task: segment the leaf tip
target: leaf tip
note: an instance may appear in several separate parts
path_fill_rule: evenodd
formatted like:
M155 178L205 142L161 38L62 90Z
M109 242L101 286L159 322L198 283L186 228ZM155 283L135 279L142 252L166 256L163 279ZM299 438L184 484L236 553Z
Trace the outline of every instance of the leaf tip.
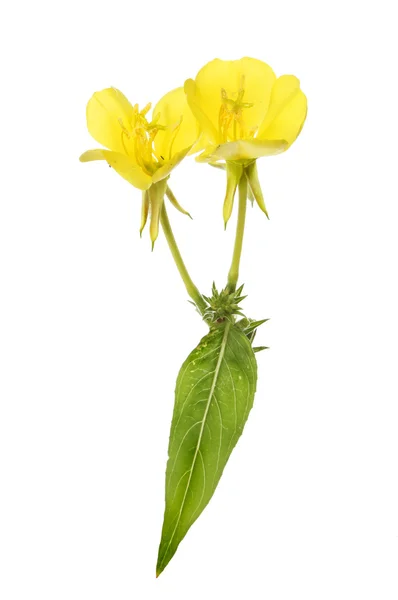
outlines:
M163 559L162 561L160 558L161 557L159 557L156 567L156 579L161 575L167 565L167 562L165 566Z

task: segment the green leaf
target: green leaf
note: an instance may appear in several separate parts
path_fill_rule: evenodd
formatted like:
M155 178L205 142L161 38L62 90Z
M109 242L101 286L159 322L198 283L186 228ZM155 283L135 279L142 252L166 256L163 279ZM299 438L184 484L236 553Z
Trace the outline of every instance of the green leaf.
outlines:
M260 326L266 322L270 320L269 319L265 319L259 320L256 321L251 319L245 318L244 318L239 321L235 324L241 329L244 330L245 334L247 335L251 333L257 329Z
M161 573L174 555L182 539L211 499L229 457L241 434L253 403L257 377L257 364L250 342L244 333L228 320L222 325L205 336L183 364L177 379L174 412L171 426L166 477L166 505L157 566L157 576Z

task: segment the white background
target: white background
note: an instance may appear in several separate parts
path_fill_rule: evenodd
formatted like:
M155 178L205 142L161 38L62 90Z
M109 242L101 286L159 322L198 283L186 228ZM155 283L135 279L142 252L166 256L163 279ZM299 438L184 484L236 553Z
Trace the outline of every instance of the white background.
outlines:
M148 600L241 598L279 600L396 600L398 595L397 366L397 108L396 28L392 2L178 2L58 2L9 2L1 13L1 151L0 280L1 291L0 540L0 595L3 600ZM271 221L256 208L249 210L242 269L247 294L246 309L252 318L272 317L257 337L272 349L258 355L260 374L254 410L212 501L187 536L166 571L156 581L155 566L163 512L164 476L175 379L180 364L206 331L187 299L162 236L151 254L148 232L139 240L140 194L102 163L79 164L79 154L95 145L85 128L85 104L93 92L113 84L135 102L156 101L214 57L229 59L250 55L268 62L278 74L297 74L309 99L308 119L300 138L285 155L260 161L259 168ZM212 280L224 284L232 250L234 222L224 234L222 225L223 173L187 159L172 175L173 190L194 217L193 223L170 208L173 226L187 263L201 291L208 293Z

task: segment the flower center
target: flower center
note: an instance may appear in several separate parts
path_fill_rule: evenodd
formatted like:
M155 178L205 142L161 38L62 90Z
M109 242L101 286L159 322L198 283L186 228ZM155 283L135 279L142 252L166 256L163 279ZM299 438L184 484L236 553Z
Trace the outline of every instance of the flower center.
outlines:
M151 122L147 120L146 116L151 107L151 103L149 103L140 111L138 104L134 105L133 110L134 111L132 120L128 128L123 122L121 118L117 119L121 128L122 144L127 155L133 156L136 162L147 174L152 175L158 166L158 162L154 154L153 145L154 140L159 130L164 130L168 128L159 123L160 113L154 116Z
M239 91L231 94L232 97L228 97L227 91L221 87L221 105L219 113L219 132L222 143L244 138L246 136L253 137L255 131L246 132L243 117L243 110L253 107L253 103L243 102L245 91L244 87L245 77L242 75Z

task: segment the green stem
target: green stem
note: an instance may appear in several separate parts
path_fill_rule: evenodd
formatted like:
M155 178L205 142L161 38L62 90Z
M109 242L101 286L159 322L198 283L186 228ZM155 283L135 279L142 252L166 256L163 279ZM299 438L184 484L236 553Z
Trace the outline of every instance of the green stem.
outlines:
M237 225L235 241L231 265L228 276L228 282L227 286L230 291L235 291L239 276L239 268L242 250L243 239L247 204L247 179L245 173L243 173L239 182L239 204Z
M206 303L203 298L198 289L194 284L190 276L184 263L176 242L170 223L164 202L163 204L160 219L161 224L167 241L176 265L184 283L188 293L202 314L206 308Z

